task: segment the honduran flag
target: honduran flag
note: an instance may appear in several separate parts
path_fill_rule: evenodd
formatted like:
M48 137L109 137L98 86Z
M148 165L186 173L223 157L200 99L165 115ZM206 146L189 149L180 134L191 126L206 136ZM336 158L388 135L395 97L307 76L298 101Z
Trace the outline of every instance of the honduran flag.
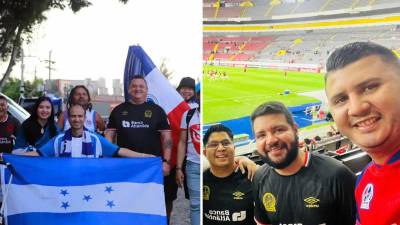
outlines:
M139 75L144 76L148 86L148 100L152 101L162 107L168 116L168 117L172 131L173 141L174 145L171 157L171 165L173 168L176 164L176 149L179 139L180 125L182 116L184 112L191 108L189 106L154 64L150 58L140 46L130 46L129 49L126 61L124 75L124 87L125 101L129 100L129 94L128 92L129 82L132 76Z
M1 185L3 196L4 212L6 224L13 225L127 225L133 224L150 225L167 223L164 199L163 179L161 169L161 158L62 158L34 157L10 155L4 155L4 161L10 163L9 167L4 166L1 170Z

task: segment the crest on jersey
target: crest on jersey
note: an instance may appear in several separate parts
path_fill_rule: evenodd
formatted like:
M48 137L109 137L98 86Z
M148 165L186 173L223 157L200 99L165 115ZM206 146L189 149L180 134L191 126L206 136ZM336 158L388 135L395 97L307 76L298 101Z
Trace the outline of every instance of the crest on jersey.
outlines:
M268 192L264 194L262 201L266 211L269 212L276 212L276 200L273 194Z
M209 200L210 193L210 189L209 186L204 185L203 188L203 200Z
M362 195L362 200L360 208L363 209L367 209L367 211L370 207L370 202L372 201L373 195L374 190L373 185L372 183L368 183L364 189Z
M146 110L144 113L145 118L151 118L152 116L152 111L150 110Z

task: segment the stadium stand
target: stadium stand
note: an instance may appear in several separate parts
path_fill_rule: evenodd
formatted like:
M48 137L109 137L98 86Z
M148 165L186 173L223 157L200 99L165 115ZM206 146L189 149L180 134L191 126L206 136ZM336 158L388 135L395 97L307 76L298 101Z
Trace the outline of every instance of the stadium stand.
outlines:
M261 20L282 18L289 17L302 17L331 14L338 14L351 12L368 11L386 9L397 7L400 7L400 3L392 0L309 0L251 0L236 0L232 1L228 0L222 0L210 1L208 0L203 2L203 17L207 20L216 20L232 18L251 18L251 20Z
M229 34L231 37L226 36L226 33L213 33L211 37L204 36L203 47L205 57L202 59L207 60L207 56L212 53L214 45L210 43L221 43L217 50L215 60L230 59L231 55L238 52L243 53L244 57L237 57L232 60L253 61L267 61L272 60L276 62L293 63L315 64L323 66L328 55L337 47L353 41L362 41L369 40L387 46L397 53L400 49L400 25L380 25L366 28L362 27L322 29L303 31L265 32L265 36L242 36L238 33ZM224 39L230 42L224 44ZM240 49L243 44L244 48ZM250 35L257 35L253 33Z

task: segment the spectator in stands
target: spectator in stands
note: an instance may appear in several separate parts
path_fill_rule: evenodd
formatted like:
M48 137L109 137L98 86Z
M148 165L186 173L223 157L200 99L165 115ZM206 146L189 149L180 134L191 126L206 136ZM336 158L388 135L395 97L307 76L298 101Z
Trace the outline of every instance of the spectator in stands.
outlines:
M237 171L237 165L234 161L235 149L233 142L233 135L230 129L221 124L210 126L203 138L204 152L210 164L210 168L203 172L203 225L229 224L236 225L248 225L255 224L253 216L254 209L251 182L246 174Z
M20 126L20 125L19 121L15 119L15 118L8 114L8 104L7 100L4 96L0 95L0 152L5 153L11 153L12 150L15 142L16 136L19 130Z
M316 136L312 139L316 142L317 142L321 141L321 137L317 135L318 136Z
M305 138L304 141L306 149L306 150L311 151L313 150L313 140L308 138Z
M355 195L357 204L358 224L367 225L400 224L400 194L399 190L400 182L399 176L400 172L400 99L398 95L400 88L400 65L398 57L389 49L380 45L370 42L354 42L346 45L334 51L329 57L327 63L327 73L325 77L326 93L332 115L340 132L362 149L372 158L373 162L366 167L358 180Z
M92 109L90 94L88 89L83 85L76 85L70 92L68 97L67 108L75 104L79 104L83 106L86 111L85 120L85 128L93 132L97 132L102 134L105 129L105 124L99 113ZM65 111L61 113L58 119L58 124L61 130L65 131L69 129L70 125L68 120L64 120L69 116L65 114L69 111Z
M298 131L292 116L286 107L281 102L268 102L257 107L251 116L252 125L256 141L257 151L266 163L257 170L253 182L253 189L255 205L255 218L258 224L328 224L355 225L355 205L353 193L355 182L355 175L341 163L329 157L299 150L298 145Z
M103 137L98 134L86 130L84 126L85 118L85 109L80 105L73 105L68 108L68 119L71 126L66 132L56 136L44 145L39 148L38 151L31 151L24 154L27 155L34 156L57 157L79 157L96 158L105 156L108 157L116 156L125 157L154 157L154 155L136 152L126 148L121 148L113 144Z
M43 96L36 100L32 110L32 113L28 119L24 121L18 133L15 146L13 152L15 154L28 151L35 151L46 143L60 132L60 131L54 119L54 109L50 97Z

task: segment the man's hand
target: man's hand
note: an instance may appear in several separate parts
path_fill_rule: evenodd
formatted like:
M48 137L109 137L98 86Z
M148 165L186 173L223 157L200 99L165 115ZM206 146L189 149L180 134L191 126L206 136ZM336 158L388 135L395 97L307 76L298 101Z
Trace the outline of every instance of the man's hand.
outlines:
M184 181L185 177L183 172L182 169L176 169L176 175L175 180L176 178L176 183L177 183L179 187L183 187L184 185Z
M241 171L244 174L246 171L247 168L248 175L248 179L252 181L253 178L258 167L253 161L248 158L244 156L239 156L235 157L235 162L238 166L238 167Z
M168 176L170 173L170 166L167 162L163 162L163 174L164 176Z

